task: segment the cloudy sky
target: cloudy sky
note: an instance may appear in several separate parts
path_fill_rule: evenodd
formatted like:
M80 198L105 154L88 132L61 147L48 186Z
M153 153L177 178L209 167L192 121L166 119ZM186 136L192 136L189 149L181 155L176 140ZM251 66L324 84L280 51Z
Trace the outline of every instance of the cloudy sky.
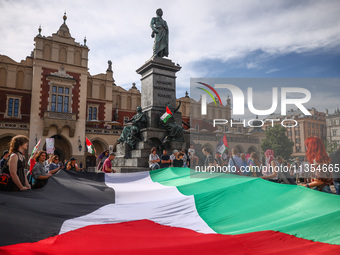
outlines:
M76 0L71 1L65 0L54 1L46 0L0 0L0 53L8 56L17 61L24 59L33 49L33 39L37 34L40 23L42 28L42 35L49 36L58 30L63 21L62 17L65 10L68 18L66 22L75 41L82 43L85 35L89 49L89 70L92 75L105 72L108 59L112 60L115 80L118 85L129 88L134 81L140 87L140 76L134 71L151 57L153 41L149 24L157 8L162 8L164 13L163 18L167 21L170 31L170 59L183 66L177 77L177 97L183 96L186 90L190 91L190 78L212 77L241 78L293 77L306 78L324 78L339 77L340 73L340 3L336 0L319 1L271 0L264 1L250 0L231 1L227 0L190 0L158 1ZM318 97L317 107L334 109L335 100L326 103L322 88Z

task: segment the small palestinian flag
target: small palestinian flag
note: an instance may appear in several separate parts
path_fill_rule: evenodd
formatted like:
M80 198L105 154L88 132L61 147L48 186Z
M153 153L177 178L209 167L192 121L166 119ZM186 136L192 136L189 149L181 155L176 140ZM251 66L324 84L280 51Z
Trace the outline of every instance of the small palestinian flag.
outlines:
M168 107L166 107L166 112L160 117L163 122L164 123L165 123L172 117L172 113Z
M28 165L30 165L31 159L33 158L34 154L35 153L36 153L38 149L41 142L41 140L40 138L38 142L33 149L30 157L28 161Z
M86 137L86 142L87 150L89 153L94 154L95 153L94 146L91 141L87 138Z
M216 147L216 151L222 154L227 149L229 149L228 141L227 140L226 135L224 135L219 142Z

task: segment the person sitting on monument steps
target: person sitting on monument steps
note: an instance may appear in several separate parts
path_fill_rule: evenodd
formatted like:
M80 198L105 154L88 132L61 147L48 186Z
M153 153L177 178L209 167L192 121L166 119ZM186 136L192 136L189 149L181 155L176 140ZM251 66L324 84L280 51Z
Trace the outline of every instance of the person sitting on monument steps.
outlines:
M133 116L130 120L126 121L129 123L130 122L133 124L129 126L125 126L122 132L120 138L116 141L118 141L118 143L122 142L126 143L133 149L137 141L137 136L141 129L145 128L147 123L147 119L140 106L138 106L137 109L137 114Z
M172 167L183 167L184 163L183 159L184 155L184 153L183 152L179 152L176 157L173 161L172 163Z
M151 150L151 154L149 156L149 166L151 170L159 169L160 167L160 165L158 163L160 162L160 158L159 157L156 153L157 152L157 148L155 147L154 146Z
M163 151L163 155L161 157L161 168L165 168L170 167L171 163L170 157L171 156L167 155L167 151L165 148Z

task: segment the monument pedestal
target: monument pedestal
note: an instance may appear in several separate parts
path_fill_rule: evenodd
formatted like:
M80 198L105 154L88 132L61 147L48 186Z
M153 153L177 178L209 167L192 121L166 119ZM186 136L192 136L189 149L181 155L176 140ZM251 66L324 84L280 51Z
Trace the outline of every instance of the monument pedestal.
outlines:
M121 143L117 145L116 150L116 156L113 162L113 168L119 172L130 172L149 171L149 156L151 153L151 148L153 147L160 148L160 144L162 140L166 134L166 130L158 128L149 128L141 129L140 135L142 140L136 144L135 150L134 148L132 151L126 143ZM181 150L186 148L190 145L185 142L177 142L173 141L175 142L170 142L170 147L167 148L168 152L168 155L171 155L173 150ZM162 153L160 150L158 153Z
M169 104L171 110L176 108L176 73L181 70L181 66L171 61L172 60L156 57L149 60L136 71L137 73L141 75L141 105L143 112L147 115L148 119L148 126L151 127L158 128L159 126L160 116L164 113L166 109L166 105ZM180 121L181 124L181 116L176 117L176 121Z
M163 141L168 131L160 126L160 118L166 111L166 105L172 112L176 107L176 74L182 67L168 59L154 57L141 66L136 72L141 75L141 106L143 111L146 115L148 121L147 128L140 130L139 136L140 140L132 151L126 143L118 144L116 148L116 157L114 161L113 168L119 172L126 172L149 171L149 157L152 146L158 149L157 153L163 153L159 150L164 147ZM189 147L189 139L188 142L171 142L167 144L170 155L174 149L180 150ZM175 112L173 116L176 122L182 127L182 117L180 112Z

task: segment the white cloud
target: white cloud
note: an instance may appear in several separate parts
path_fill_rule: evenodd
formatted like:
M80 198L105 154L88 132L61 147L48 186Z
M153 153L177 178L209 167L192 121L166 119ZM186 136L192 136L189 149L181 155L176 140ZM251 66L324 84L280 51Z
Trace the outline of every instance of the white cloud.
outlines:
M274 69L271 69L265 72L268 74L273 73L278 71L280 70L276 68L272 68Z
M183 68L178 74L177 83L184 90L189 87L189 77L209 76L204 67L200 68L192 64L207 59L215 59L226 62L232 59L240 59L255 51L259 50L271 55L279 55L295 52L303 52L335 47L339 45L340 38L339 29L340 21L338 17L339 5L337 1L260 1L202 1L189 0L185 1L152 1L100 1L82 0L68 1L64 0L56 1L46 1L40 0L32 1L25 0L21 1L0 1L0 15L0 53L19 61L29 55L33 47L33 37L38 34L38 29L40 23L43 30L42 34L48 36L57 31L62 22L63 11L67 10L68 22L71 34L77 41L82 43L85 34L88 40L87 44L90 49L89 58L90 74L105 72L107 65L107 60L111 59L113 63L114 75L117 84L129 88L132 82L139 84L140 76L134 71L151 57L153 40L149 23L157 8L163 8L164 14L164 19L168 22L170 30L170 57L175 63L179 63ZM250 68L261 68L261 59L244 63Z

